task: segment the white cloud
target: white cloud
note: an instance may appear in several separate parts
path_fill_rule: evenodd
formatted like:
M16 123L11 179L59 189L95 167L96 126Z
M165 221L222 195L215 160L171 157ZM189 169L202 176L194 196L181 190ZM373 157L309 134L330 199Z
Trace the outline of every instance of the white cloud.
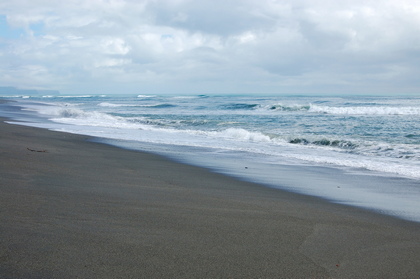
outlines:
M105 38L100 42L100 46L103 54L105 54L126 55L130 50L130 48L123 39L119 38L114 38L110 37L112 38Z
M390 92L419 93L420 81L414 77L420 75L420 4L416 1L335 1L325 0L301 1L248 0L206 1L179 0L175 1L134 1L113 0L77 1L16 0L0 4L0 14L5 16L11 30L24 30L26 35L8 39L0 37L0 62L3 66L0 77L0 85L21 86L24 79L26 86L58 89L64 92L88 89L94 91L113 90L118 86L129 92L151 90L155 93L237 93L258 92L275 93L348 92L371 93Z

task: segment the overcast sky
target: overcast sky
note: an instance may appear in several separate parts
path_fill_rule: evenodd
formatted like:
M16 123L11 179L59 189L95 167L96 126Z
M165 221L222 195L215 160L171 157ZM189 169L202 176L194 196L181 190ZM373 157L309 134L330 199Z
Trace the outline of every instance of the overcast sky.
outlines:
M299 94L367 94L420 95L420 1L416 0L349 0L286 0L282 1L266 0L169 0L165 1L111 0L68 0L64 1L42 0L0 0L0 86L15 86L23 88L56 89L65 94L106 94L117 93L140 94L220 94L224 93Z

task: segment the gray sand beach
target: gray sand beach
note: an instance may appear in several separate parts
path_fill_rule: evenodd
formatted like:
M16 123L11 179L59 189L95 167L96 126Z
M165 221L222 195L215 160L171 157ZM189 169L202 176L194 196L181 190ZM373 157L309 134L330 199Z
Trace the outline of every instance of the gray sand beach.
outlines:
M174 162L153 154L127 150L89 141L89 137L8 124L2 119L0 126L0 278L420 278L420 224L397 219L352 207L329 203L321 199L272 189L256 184L240 181L196 167Z

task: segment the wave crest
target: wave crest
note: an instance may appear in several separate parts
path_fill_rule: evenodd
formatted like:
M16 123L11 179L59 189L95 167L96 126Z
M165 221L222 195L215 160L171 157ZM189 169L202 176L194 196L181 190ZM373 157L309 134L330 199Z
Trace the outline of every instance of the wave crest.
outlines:
M265 108L270 110L277 111L284 111L288 112L295 111L306 111L310 109L310 105L288 105L277 104L269 106L268 106Z
M243 129L235 128L230 128L225 130L222 132L222 135L233 138L241 140L251 141L260 142L268 142L270 141L270 137L259 132L251 132L247 130Z
M112 107L110 108L115 107L132 107L136 105L120 104L111 103L105 102L101 102L103 103L99 103L98 106L103 107Z
M330 114L356 115L420 115L420 107L388 107L384 106L372 107L363 106L359 107L335 107L321 106L310 104L309 112L321 113Z
M256 104L252 104L238 103L235 103L231 104L221 105L220 108L224 110L251 110L256 108L260 105Z
M289 143L294 144L310 145L325 146L337 147L347 149L353 149L357 147L358 147L358 145L350 141L342 140L335 140L323 139L311 141L304 138L295 138L291 140L290 139Z

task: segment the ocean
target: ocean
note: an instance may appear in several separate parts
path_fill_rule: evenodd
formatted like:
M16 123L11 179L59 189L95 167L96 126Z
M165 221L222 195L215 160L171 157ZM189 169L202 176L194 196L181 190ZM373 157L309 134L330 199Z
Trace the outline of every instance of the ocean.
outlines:
M4 98L15 101L0 105L0 115L13 119L11 123L34 126L58 131L95 136L95 141L126 148L157 153L175 160L208 168L213 171L272 187L303 194L317 196L333 202L357 206L420 223L420 97L371 97L351 96L347 97L285 96L166 96L140 95L132 96L112 95L60 96L9 96Z

